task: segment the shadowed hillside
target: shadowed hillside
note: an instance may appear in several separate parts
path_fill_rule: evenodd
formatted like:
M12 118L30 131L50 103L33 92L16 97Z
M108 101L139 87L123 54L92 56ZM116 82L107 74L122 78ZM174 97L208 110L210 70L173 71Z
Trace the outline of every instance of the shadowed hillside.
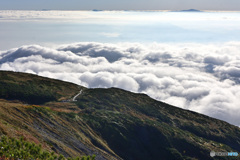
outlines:
M152 99L144 94L137 94L115 88L105 89L88 89L74 84L23 73L8 72L0 71L0 135L18 138L22 136L28 141L37 143L42 145L44 149L57 154L62 154L66 157L74 157L84 155L96 155L96 159L125 159L130 160L153 159L213 159L210 154L211 151L220 152L240 151L240 129L225 122L200 114L172 106ZM76 99L78 101L68 101L80 92ZM215 157L215 159L228 159L232 157Z
M61 81L57 80L50 79L34 75L14 72L10 72L2 71L0 73L0 97L5 99L12 100L16 99L27 103L36 104L42 104L46 102L53 101L70 98L78 92L80 87L79 88L74 84Z

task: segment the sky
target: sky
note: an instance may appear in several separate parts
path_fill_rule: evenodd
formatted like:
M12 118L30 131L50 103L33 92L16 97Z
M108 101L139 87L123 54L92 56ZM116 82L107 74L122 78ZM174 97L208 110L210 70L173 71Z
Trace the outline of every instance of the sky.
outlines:
M240 0L146 0L91 0L85 1L87 0L0 0L0 10L39 10L43 9L64 10L90 10L94 9L105 10L180 10L189 9L210 10L219 10L236 11L240 11Z
M239 12L198 12L192 13L186 12L141 12L107 11L103 12L81 11L10 11L2 10L0 13L0 50L4 50L9 49L23 45L34 44L42 45L55 44L63 44L79 42L105 42L109 43L126 42L133 42L150 43L154 42L165 43L181 43L185 42L206 43L215 43L233 41L240 41L240 19Z

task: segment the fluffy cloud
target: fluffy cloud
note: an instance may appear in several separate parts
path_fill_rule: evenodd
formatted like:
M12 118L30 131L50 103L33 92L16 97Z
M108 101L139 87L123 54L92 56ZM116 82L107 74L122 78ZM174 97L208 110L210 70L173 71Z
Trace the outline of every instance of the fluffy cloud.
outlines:
M92 43L82 43L80 44L75 44L63 46L58 49L58 50L67 51L71 51L71 52L76 54L80 56L100 57L104 57L110 62L114 62L118 60L125 55L123 53L120 48L116 48L116 46L112 46L108 45L109 46L103 46L102 44L98 43L90 44Z
M189 44L159 44L155 43L149 44L125 43L113 44L88 42L58 46L54 48L49 48L36 45L24 46L18 48L0 52L0 69L18 71L31 73L72 82L92 88L101 87L105 88L112 87L117 87L134 92L145 93L154 98L171 104L176 106L195 111L224 120L236 125L240 125L240 108L240 58L239 54L240 46L240 42L231 42L217 45Z

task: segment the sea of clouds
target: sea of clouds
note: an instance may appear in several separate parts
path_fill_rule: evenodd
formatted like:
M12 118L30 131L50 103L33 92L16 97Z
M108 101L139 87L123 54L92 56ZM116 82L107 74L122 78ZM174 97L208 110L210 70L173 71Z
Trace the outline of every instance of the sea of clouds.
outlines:
M177 43L173 44L155 43L148 44L132 43L122 43L114 44L108 43L84 42L50 47L45 47L37 45L29 45L4 51L0 51L0 70L7 70L31 73L47 77L54 78L71 82L88 87L94 88L103 87L103 88L116 87L130 91L140 93L146 93L152 98L166 102L175 106L205 114L228 122L240 126L240 42L232 42L217 44Z

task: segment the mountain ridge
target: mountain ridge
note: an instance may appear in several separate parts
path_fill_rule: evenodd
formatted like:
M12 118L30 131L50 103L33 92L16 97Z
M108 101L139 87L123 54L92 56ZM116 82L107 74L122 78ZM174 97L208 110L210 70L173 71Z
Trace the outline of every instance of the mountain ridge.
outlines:
M103 88L89 89L75 84L24 73L0 71L0 135L7 135L11 137L18 137L23 136L29 141L33 141L42 145L48 150L66 156L90 155L95 154L97 159L156 159L160 157L164 159L213 159L210 155L210 151L228 152L233 151L240 152L240 129L226 122L215 119L192 111L181 109L153 99L147 95L134 93L116 88ZM76 101L64 101L72 98L81 91L83 92L76 97ZM229 157L214 157L214 159L229 159ZM44 94L49 92L52 94L47 94L48 100ZM26 98L28 96L33 97L34 100Z

